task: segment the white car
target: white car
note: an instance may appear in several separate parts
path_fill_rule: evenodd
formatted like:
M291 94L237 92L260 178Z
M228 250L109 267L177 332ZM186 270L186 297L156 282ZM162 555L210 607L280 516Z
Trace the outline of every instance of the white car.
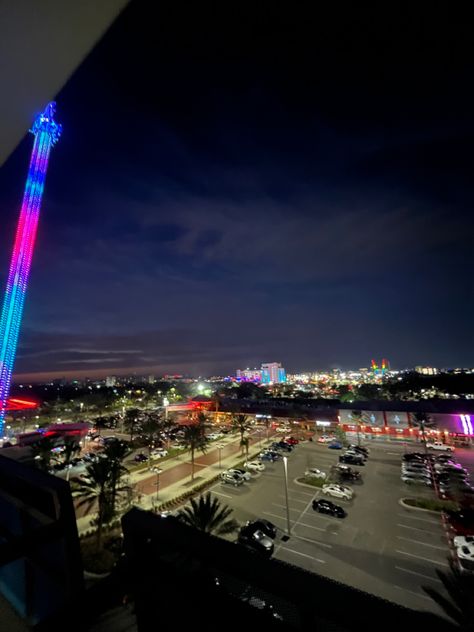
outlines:
M244 463L244 466L247 470L255 472L260 472L265 470L265 464L262 463L258 461L249 461Z
M317 468L310 468L305 471L305 476L311 477L315 477L325 479L327 475L326 473L322 471Z
M474 545L474 535L468 535L466 536L455 536L453 540L453 543L456 548L458 548L465 545Z
M154 460L162 458L168 455L168 451L164 449L156 449L152 451L151 450L150 457L153 461Z
M211 440L216 440L222 438L224 435L222 433L216 432L214 432L207 435L207 439L213 441Z
M244 480L248 481L252 478L250 473L242 469L238 468L231 468L227 470L224 472L230 475L237 475L241 476Z
M348 500L352 499L353 495L353 490L347 487L341 485L333 484L327 484L322 487L322 492L327 495L337 498L340 498Z
M291 432L291 428L287 427L283 427L281 426L277 428L276 427L276 432L281 433L285 433L287 434Z
M449 452L454 451L454 447L450 445L448 445L438 441L433 441L435 442L427 442L426 445L427 448L440 451L444 451Z
M335 436L330 436L324 435L320 437L317 440L318 443L329 443L337 439L336 438Z
M474 561L474 544L469 544L471 545L464 545L456 549L456 552L459 559L464 560Z

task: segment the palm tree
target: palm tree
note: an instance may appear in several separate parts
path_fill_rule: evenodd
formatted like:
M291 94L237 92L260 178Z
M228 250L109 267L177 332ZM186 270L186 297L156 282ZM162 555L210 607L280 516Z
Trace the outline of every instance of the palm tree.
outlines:
M359 447L361 443L360 440L360 429L362 418L362 411L356 410L355 410L351 412L351 417L354 421L356 425L357 431L357 441Z
M70 463L72 456L80 450L80 445L74 437L66 437L64 443L64 449L62 453L63 461L67 467Z
M238 431L240 435L240 443L241 449L243 454L245 443L244 437L245 433L249 431L251 427L251 424L248 416L244 415L234 414L231 419L232 429Z
M423 412L417 412L411 414L411 422L416 426L420 428L423 443L425 452L427 452L426 439L426 427L429 427L433 425L433 423L430 417L427 413Z
M194 480L194 465L195 451L199 450L204 454L207 450L207 443L205 435L205 431L207 418L203 413L199 413L196 419L188 425L184 426L184 431L183 442L186 447L190 449L191 453L191 463L192 467L191 476L191 480Z
M146 418L141 428L141 435L144 439L148 448L149 454L154 446L155 441L159 438L163 429L162 418L154 413L147 413Z
M472 595L474 591L474 576L470 573L462 573L454 561L450 558L450 572L444 572L437 569L435 570L449 597L448 598L433 588L423 586L423 590L440 606L448 616L455 621L461 631L466 632L474 632L474 603L472 599Z
M124 459L131 454L132 451L128 442L124 441L114 441L106 444L103 452L109 464L111 472L110 487L111 485L111 502L112 512L115 513L117 496L119 489L123 492L123 488L119 486L121 480L124 475L128 473L128 469L123 464Z
M43 437L40 441L32 446L32 453L38 468L44 471L49 471L51 465L52 453L52 449L56 447L56 444L52 438L48 437Z
M226 505L224 507L217 498L211 496L209 491L203 496L201 495L198 500L192 498L189 505L179 511L177 516L182 522L203 532L216 535L223 535L235 532L239 526L236 520L228 518L234 510Z
M125 429L130 433L130 442L133 442L134 435L138 424L140 411L136 408L128 409L125 414L124 425Z
M86 506L88 511L96 504L98 509L97 524L97 536L96 545L99 550L101 546L103 526L111 520L113 516L112 495L111 485L112 471L108 459L102 458L96 462L92 463L87 466L87 474L85 478L79 480L72 496L79 498L78 507Z

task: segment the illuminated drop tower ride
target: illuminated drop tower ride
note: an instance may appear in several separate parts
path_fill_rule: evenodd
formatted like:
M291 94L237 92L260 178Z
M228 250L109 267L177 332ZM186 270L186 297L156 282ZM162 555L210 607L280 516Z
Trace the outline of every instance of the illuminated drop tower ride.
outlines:
M30 131L35 137L23 199L16 234L0 321L0 440L3 436L4 421L19 333L27 284L37 229L40 208L51 147L59 140L62 126L54 121L55 103L51 102L36 119Z

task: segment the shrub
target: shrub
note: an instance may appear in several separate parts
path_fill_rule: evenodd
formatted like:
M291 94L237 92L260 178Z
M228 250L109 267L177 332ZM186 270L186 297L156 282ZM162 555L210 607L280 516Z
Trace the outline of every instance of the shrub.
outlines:
M445 511L454 511L458 509L458 504L453 501L443 500L438 499L420 498L405 498L403 500L405 504L415 507L432 511L440 512Z
M301 477L296 480L301 483L302 483L316 487L322 487L325 483L326 482L325 478L318 477L312 476L304 476L306 477Z

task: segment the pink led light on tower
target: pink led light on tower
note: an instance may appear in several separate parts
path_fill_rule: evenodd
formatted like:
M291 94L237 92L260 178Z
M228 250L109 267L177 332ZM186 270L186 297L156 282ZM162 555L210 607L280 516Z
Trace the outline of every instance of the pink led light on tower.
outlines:
M50 151L61 135L61 126L54 121L55 103L49 103L42 114L37 117L30 131L34 134L35 139L31 156L29 169L13 250L0 321L0 438L3 438L3 427L19 333L27 284L37 229L40 207Z

